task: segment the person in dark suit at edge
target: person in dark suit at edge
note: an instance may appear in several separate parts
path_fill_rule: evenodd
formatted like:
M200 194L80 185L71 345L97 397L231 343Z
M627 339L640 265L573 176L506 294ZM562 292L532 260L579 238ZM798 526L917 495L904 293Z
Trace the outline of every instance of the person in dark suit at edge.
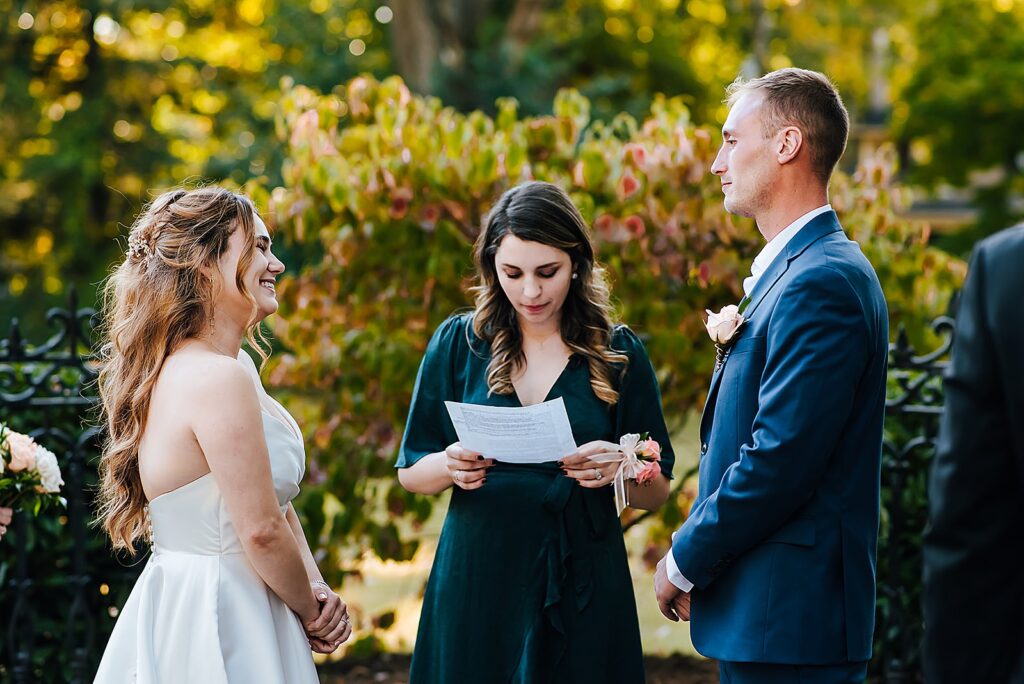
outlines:
M984 239L975 249L959 305L953 340L952 360L945 379L945 404L929 488L929 523L924 536L924 669L927 683L973 683L998 684L1024 682L1024 422L1024 224Z

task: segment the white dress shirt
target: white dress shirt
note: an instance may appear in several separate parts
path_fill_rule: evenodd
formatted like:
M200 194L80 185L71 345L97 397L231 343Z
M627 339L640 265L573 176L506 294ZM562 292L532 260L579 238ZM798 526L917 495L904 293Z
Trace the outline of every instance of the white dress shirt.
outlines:
M832 210L831 204L827 204L806 213L794 221L765 245L753 262L751 268L751 275L745 278L742 285L745 295L749 297L760 277L771 264L778 255L782 253L789 241L806 225L817 216ZM688 592L693 588L693 584L682 575L670 549L665 558L668 577L671 582L683 592Z
M804 214L793 222L766 244L754 260L751 267L751 275L745 278L742 285L745 295L749 297L760 277L776 258L785 248L788 243L805 225L818 216L833 209L829 203Z

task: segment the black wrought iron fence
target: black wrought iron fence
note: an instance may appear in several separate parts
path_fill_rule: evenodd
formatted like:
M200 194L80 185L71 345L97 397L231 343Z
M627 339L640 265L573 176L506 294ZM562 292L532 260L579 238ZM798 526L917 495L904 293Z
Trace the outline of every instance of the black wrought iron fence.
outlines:
M0 339L0 418L17 431L27 432L57 454L64 475L67 511L31 521L19 513L8 536L0 542L0 682L90 682L117 613L141 568L141 560L132 565L113 556L99 532L92 525L92 499L96 481L97 430L86 420L96 400L91 384L96 374L89 360L93 309L79 308L72 292L67 309L50 309L45 320L56 330L47 341L37 345L23 339L17 320L13 321L6 339ZM878 560L879 605L872 679L895 684L920 682L921 592L921 533L925 524L927 476L943 404L942 378L951 348L953 317L943 315L932 324L939 343L932 351L920 353L901 329L890 347L889 386L882 473L882 521Z
M117 612L138 570L113 557L99 532L91 524L96 477L97 429L89 424L90 410L96 400L91 384L96 372L89 360L93 310L79 307L72 291L67 309L55 308L46 313L46 322L53 332L42 344L23 339L18 320L12 321L5 339L0 339L0 419L15 430L27 433L56 454L64 477L67 509L31 519L24 513L16 514L11 530L0 543L0 681L18 684L30 682L90 682Z
M948 366L953 337L955 300L950 308L951 314L937 318L931 325L937 344L926 352L915 349L903 328L898 328L895 341L890 344L885 433L883 445L881 523L878 557L878 603L873 671L878 679L888 684L907 684L921 682L920 646L923 628L921 605L922 573L922 535L927 519L927 481L943 407L943 376Z

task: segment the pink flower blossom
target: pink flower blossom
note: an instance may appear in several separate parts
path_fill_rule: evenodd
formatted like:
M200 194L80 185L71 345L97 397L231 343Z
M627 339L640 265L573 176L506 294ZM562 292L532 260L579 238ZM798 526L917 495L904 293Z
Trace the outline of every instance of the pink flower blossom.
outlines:
M644 484L653 480L661 472L659 464L655 461L647 462L647 463L636 477L637 484Z
M441 208L436 204L427 204L420 210L419 223L421 228L428 231L433 230L436 226L441 217Z
M642 237L646 231L646 227L642 217L635 215L630 215L625 221L626 228L636 237Z
M6 445L10 453L10 458L9 469L13 472L19 472L28 469L34 469L36 465L36 443L28 436L9 430L6 434Z
M389 210L389 217L394 220L402 219L407 213L409 205L409 201L403 197L395 197L392 201Z
M614 225L614 218L609 214L606 213L599 216L594 223L594 227L596 231L603 234L611 230Z
M674 132L676 143L675 148L675 152L678 158L678 163L683 164L690 162L694 156L694 147L692 141L687 137L685 128L681 127L677 127Z
M622 178L619 185L619 195L620 199L626 199L634 195L640 189L640 182L633 174L631 170L627 169Z
M370 83L367 78L362 76L354 79L349 83L347 97L350 111L353 117L361 118L369 115L371 111L367 101L370 95Z
M295 147L307 141L315 136L319 127L319 116L317 110L311 109L304 112L297 117L293 126L292 134L290 140L290 144Z
M646 151L642 144L636 143L631 143L624 146L624 149L632 159L633 163L639 168L643 168L646 161Z
M389 208L389 217L394 220L399 220L405 217L408 211L413 195L412 189L404 187L394 187L392 184L391 199L391 204ZM391 183L395 182L392 176Z
M646 439L641 445L640 452L642 455L655 461L661 461L661 448L659 443L652 439Z
M727 305L717 313L707 310L708 319L705 324L709 335L716 344L726 344L732 339L744 322L744 318L739 312L738 305Z
M587 187L584 171L584 165L582 161L577 161L573 168L573 181L576 186L583 188Z

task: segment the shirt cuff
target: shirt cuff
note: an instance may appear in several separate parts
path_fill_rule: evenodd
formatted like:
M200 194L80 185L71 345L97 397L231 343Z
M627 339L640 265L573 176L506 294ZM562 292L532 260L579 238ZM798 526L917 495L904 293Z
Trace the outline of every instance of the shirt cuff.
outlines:
M683 592L690 592L694 585L681 574L670 548L666 556L666 564L668 579L678 588Z

